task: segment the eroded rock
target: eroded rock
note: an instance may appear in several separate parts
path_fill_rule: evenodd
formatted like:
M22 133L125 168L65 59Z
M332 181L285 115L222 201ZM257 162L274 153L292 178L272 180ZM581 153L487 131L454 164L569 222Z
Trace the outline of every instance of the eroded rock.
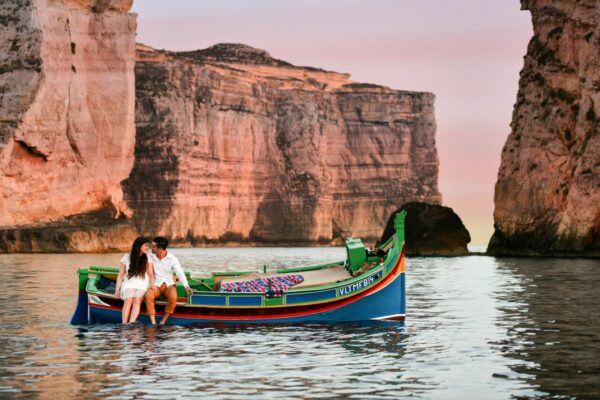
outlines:
M430 93L399 91L376 85L352 82L347 74L296 66L273 58L265 51L238 44L221 44L208 49L193 52L173 53L139 46L136 68L136 115L137 137L134 168L123 186L137 226L144 234L161 233L180 243L252 243L301 244L332 243L351 235L374 241L391 212L407 201L415 200L438 203L442 200L438 188L438 159L435 145L434 96Z
M113 209L114 217L130 213L124 202L120 182L128 176L132 167L135 137L134 114L134 66L136 18L128 12L132 0L63 0L5 0L0 5L0 188L0 228L16 229L38 223L59 221L68 216L103 209Z
M394 221L396 213L403 210L407 211L405 222L405 248L407 256L454 256L468 254L467 244L471 241L470 235L459 217L451 208L435 204L430 204L418 202L409 202L390 215L383 234L376 245L382 244L394 234Z
M522 7L532 13L534 35L529 44L519 83L519 90L511 124L512 130L503 149L501 164L495 189L495 232L489 244L488 253L498 255L569 255L600 256L600 10L596 0L522 0Z
M30 253L58 253L69 252L88 253L125 251L129 250L134 240L139 234L131 220L122 217L114 220L111 213L106 211L97 211L89 213L75 215L65 218L58 222L35 224L13 228L0 228L0 252L11 253L21 252Z

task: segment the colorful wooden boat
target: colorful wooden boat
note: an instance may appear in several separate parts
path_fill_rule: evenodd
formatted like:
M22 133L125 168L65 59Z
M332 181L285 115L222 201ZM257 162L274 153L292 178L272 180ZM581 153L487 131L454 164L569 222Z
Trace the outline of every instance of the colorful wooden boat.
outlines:
M188 297L182 285L177 285L179 302L168 323L177 325L234 323L239 324L249 324L333 322L351 322L373 320L404 320L406 307L405 281L404 226L405 211L397 214L395 221L396 234L377 249L371 250L364 247L360 239L346 239L347 260L306 267L279 270L270 273L244 272L216 272L207 278L196 278L188 275L188 280L194 292ZM71 324L104 323L120 323L123 301L114 297L114 282L118 272L118 268L93 266L79 271L79 295L77 307L72 319ZM267 289L264 293L240 292L220 292L220 288L232 283L239 284L256 279L274 280L278 277L291 274L305 276L303 283L278 292ZM165 302L157 301L157 317L161 316ZM143 306L139 321L149 322Z

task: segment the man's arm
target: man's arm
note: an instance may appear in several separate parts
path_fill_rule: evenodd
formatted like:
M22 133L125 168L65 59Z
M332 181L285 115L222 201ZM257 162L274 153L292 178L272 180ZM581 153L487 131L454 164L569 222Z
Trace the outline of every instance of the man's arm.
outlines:
M178 278L178 279L183 285L186 289L187 292L190 288L189 284L182 268L179 261L176 257L172 257L174 258L173 263L173 268Z

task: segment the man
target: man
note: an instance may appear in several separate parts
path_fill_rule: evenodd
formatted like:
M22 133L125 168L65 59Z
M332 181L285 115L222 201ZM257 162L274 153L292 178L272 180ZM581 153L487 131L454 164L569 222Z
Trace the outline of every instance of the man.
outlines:
M177 258L166 250L168 245L168 240L163 237L154 237L152 247L153 254L150 255L150 260L154 266L154 276L155 286L150 287L145 296L146 309L152 324L156 324L155 300L162 295L166 298L167 304L165 307L165 312L160 324L164 325L174 311L177 300L177 292L173 276L174 272L185 288L188 295L192 292L185 275Z

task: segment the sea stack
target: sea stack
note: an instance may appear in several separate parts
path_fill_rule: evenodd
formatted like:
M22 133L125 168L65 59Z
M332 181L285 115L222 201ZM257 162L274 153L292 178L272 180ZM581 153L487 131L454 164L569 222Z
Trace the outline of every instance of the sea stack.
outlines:
M495 190L495 230L487 251L494 255L553 255L600 256L600 9L596 0L521 0L522 8L532 13L534 35L529 44L520 77L519 89L511 126L512 130L504 147Z

